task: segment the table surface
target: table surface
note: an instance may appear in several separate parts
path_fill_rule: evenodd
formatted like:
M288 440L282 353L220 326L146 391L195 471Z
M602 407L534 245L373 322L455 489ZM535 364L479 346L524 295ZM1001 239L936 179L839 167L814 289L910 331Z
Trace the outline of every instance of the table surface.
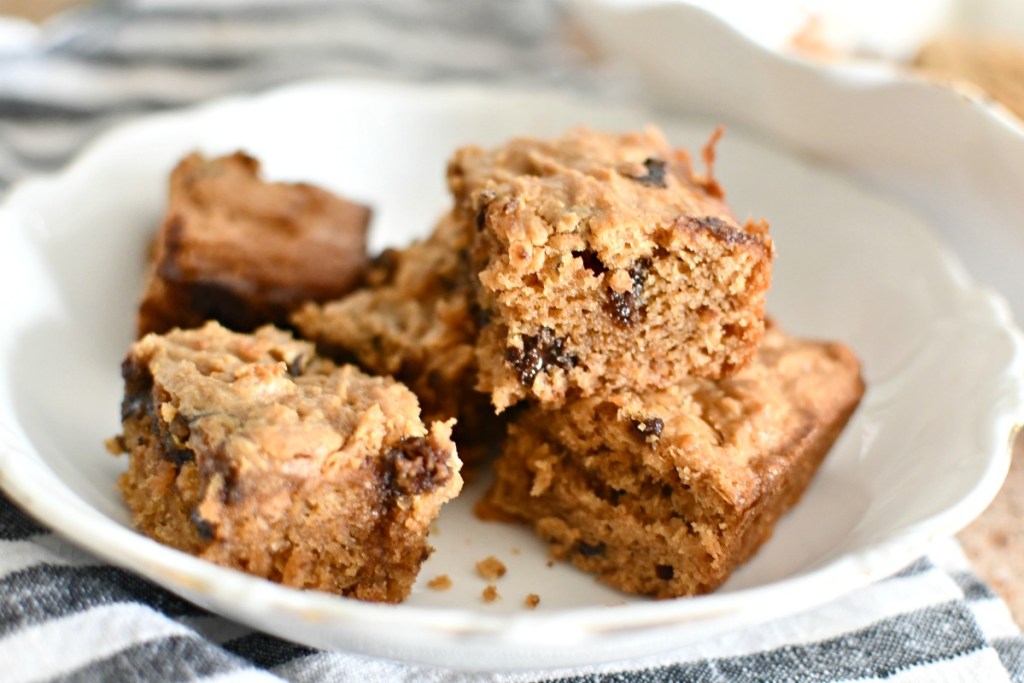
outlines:
M1024 625L1024 430L1020 430L1014 442L1012 463L1006 482L994 501L984 513L958 535L963 548L980 575L1005 599L1018 625Z
M986 511L958 535L965 552L979 573L1008 604L1016 622L1024 627L1024 429L1014 440L1012 464L1005 484L996 498ZM72 5L77 4L78 0L0 0L0 14L19 15L37 21Z

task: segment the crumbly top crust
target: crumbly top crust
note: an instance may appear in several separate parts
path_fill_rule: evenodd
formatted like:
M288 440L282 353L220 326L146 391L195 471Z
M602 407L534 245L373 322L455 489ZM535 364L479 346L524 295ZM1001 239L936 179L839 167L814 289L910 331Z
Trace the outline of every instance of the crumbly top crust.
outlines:
M376 258L367 272L364 287L340 299L322 304L308 303L293 314L292 321L305 337L315 340L331 350L354 352L360 363L377 373L394 375L419 374L439 357L445 357L445 367L473 365L473 349L477 328L471 314L472 307L468 273L457 243L451 218L446 216L427 240L415 243L401 250L387 249Z
M201 442L204 451L225 459L242 475L245 469L270 470L297 478L324 476L363 464L368 454L382 454L403 439L426 436L415 395L392 379L366 376L351 366L336 367L333 363L314 357L313 346L272 327L261 328L252 335L235 334L212 321L200 329L174 331L165 336L148 335L133 346L126 361L126 397L123 412L129 415L137 406L146 382L155 387L156 409L182 447ZM433 435L446 442L452 426L438 424ZM448 455L454 457L454 447L449 443Z
M707 231L727 242L756 245L770 255L773 247L764 222L750 221L742 226L724 203L720 188L712 178L695 174L686 151L672 148L658 130L652 127L640 132L619 135L578 128L555 140L520 138L492 151L470 146L457 151L449 165L448 182L456 200L456 211L479 229L485 228L507 249L510 261L524 273L538 271L544 264L544 255L590 252L607 268L625 269L660 248L675 252L686 239L682 232Z

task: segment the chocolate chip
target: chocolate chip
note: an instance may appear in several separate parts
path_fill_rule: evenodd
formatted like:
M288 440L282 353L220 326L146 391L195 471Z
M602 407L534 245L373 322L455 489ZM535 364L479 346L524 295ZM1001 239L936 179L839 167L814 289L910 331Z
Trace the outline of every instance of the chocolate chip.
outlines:
M151 393L153 385L153 379L149 370L129 357L122 362L121 371L125 386L125 394L121 404L121 418L123 422L136 414L147 412L152 400Z
M643 320L646 314L646 301L644 295L644 291L651 264L650 260L645 257L636 261L628 271L632 285L631 289L625 292L610 290L606 309L615 322L621 326L630 326Z
M648 158L643 163L646 170L646 175L641 176L631 175L629 177L638 182L645 185L662 188L666 188L667 184L665 179L666 173L666 161L653 158Z
M190 521L194 526L198 534L203 540L210 541L214 539L215 535L215 530L213 524L201 517L197 509L190 512Z
M595 253L589 250L583 250L579 251L573 251L572 254L574 257L579 258L583 261L583 266L589 271L596 275L600 275L606 272L607 268Z
M517 373L520 381L525 386L531 386L537 375L548 370L552 366L568 369L578 364L578 356L565 348L565 338L556 336L550 327L541 327L537 335L523 335L522 340L522 348L509 347L506 351L506 360Z
M432 491L450 480L452 472L447 453L439 449L425 437L407 437L386 452L384 459L384 468L381 484L395 492L414 495Z
M487 214L490 202L494 199L495 195L493 191L487 190L480 193L477 198L477 212L475 222L476 227L479 232L486 226Z
M659 565L661 564L655 566L655 572L657 577L662 580L668 581L674 579L674 568L670 565Z
M606 546L603 542L593 545L581 540L576 542L574 549L576 552L585 557L603 556L607 550Z
M187 463L195 461L195 454L191 449L175 447L171 442L164 442L164 446L161 450L161 456L165 459L180 467Z
M634 419L632 425L637 436L643 440L649 442L660 437L662 433L664 425L664 421L660 418L656 417L651 417L640 420Z
M301 375L306 365L306 359L305 354L301 353L286 364L286 369L289 376L293 377L297 377Z

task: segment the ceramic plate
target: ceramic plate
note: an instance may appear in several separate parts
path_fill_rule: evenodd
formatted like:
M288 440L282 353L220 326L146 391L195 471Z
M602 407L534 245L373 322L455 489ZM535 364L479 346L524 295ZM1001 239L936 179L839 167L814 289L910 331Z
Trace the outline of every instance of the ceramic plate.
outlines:
M126 463L105 453L103 440L119 431L120 362L130 342L146 245L163 212L168 173L177 159L195 148L214 155L243 148L262 159L271 178L312 181L374 206L373 248L404 244L427 230L448 202L444 186L445 161L454 148L465 143L494 144L514 134L554 135L575 124L623 130L654 121L679 145L699 148L714 127L714 121L683 120L558 94L323 81L140 121L105 136L61 174L28 182L13 190L0 214L0 474L2 488L37 518L103 558L130 569L215 612L307 645L451 666L505 668L565 665L647 654L821 603L899 568L925 551L931 539L953 533L981 511L998 490L1008 465L1008 439L1022 412L1024 369L1020 340L1000 299L972 284L918 216L894 202L866 192L842 176L733 131L718 148L718 174L738 215L764 216L772 223L779 254L768 308L782 326L799 335L844 340L862 357L869 389L861 406L799 506L786 516L762 551L713 596L655 602L623 596L566 565L547 566L544 547L522 528L476 521L470 510L485 481L480 480L443 511L431 543L437 546L409 600L401 606L381 606L279 586L178 553L134 533L114 485ZM510 567L498 587L504 599L485 605L473 563L493 553ZM424 582L443 572L455 582L448 592L429 591ZM528 592L542 597L536 612L521 606Z

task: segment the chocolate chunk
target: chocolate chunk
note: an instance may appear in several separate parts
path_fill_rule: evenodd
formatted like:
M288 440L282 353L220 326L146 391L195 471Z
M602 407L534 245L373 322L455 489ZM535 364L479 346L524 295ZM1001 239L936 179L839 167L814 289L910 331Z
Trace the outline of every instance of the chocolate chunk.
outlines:
M664 421L660 418L654 417L639 420L635 419L631 422L636 434L642 441L650 442L657 439L661 436L664 426Z
M564 337L556 337L552 328L542 326L537 335L523 335L522 340L522 349L511 347L506 350L506 360L518 374L520 382L525 386L531 386L537 375L548 370L552 366L568 369L578 364L578 355L566 350Z
M624 292L610 290L606 309L615 322L621 326L630 326L643 320L646 314L646 301L644 295L644 291L651 264L649 259L643 258L636 261L628 270L632 285L631 290Z
M448 453L440 450L425 437L406 437L385 453L382 484L393 492L416 495L432 491L447 482L453 476Z
M633 175L628 177L642 184L662 188L667 188L666 178L666 161L653 158L649 158L642 162L647 172L646 175L638 176Z
M212 541L215 536L215 530L213 524L201 517L198 510L193 510L190 514L190 521L194 526L198 534L203 540Z
M658 578L665 581L672 580L674 576L674 568L670 565L659 565L661 564L655 566L655 573Z
M592 545L584 541L580 540L575 543L574 551L585 557L603 556L606 551L606 546L603 542L596 545Z
M572 256L582 259L584 267L589 271L598 276L606 272L607 268L595 253L589 250L572 251Z

